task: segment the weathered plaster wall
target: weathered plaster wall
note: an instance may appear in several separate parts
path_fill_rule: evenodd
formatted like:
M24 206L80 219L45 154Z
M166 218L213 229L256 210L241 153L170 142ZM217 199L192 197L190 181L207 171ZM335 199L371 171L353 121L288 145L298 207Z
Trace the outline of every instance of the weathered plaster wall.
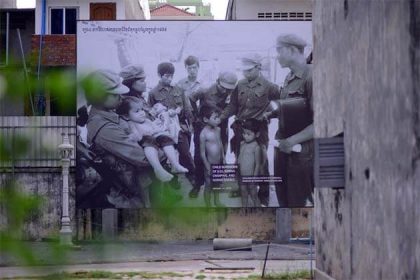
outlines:
M118 219L116 227L118 240L151 240L155 241L170 240L209 240L217 237L226 238L237 238L244 237L256 240L271 240L275 239L276 215L276 208L242 209L238 208L224 209L184 208L166 210L158 209L144 209L118 210ZM60 168L49 168L47 169L34 169L20 170L15 173L15 177L20 186L22 192L41 196L44 202L40 210L31 214L22 228L22 238L26 240L40 240L57 236L59 232L62 202L61 191L62 182ZM74 181L74 173L71 173L70 182L70 213L74 238L81 240L101 238L102 224L102 218L101 209L75 210ZM308 237L310 209L293 209L292 214L292 237ZM0 173L0 186L4 186L5 182L12 177L12 173ZM0 227L7 226L6 214L0 211Z
M60 228L60 221L62 209L62 195L61 197L62 179L61 170L58 168L50 168L36 171L33 169L26 172L14 173L21 192L42 197L42 205L39 210L29 214L25 224L22 228L22 238L26 240L40 240L44 238L50 238L58 235ZM72 174L69 178L70 217L74 217L75 213L75 203L74 196L75 192L74 183L74 177ZM0 186L4 187L6 182L11 179L13 173L0 173ZM2 226L7 225L6 213L0 213L2 217L0 223ZM73 229L76 225L75 219L71 220Z
M316 0L314 4L314 96L316 137L332 137L344 131L346 162L346 190L317 190L315 215L316 225L316 263L317 269L337 279L418 279L420 275L420 206L419 202L420 184L420 65L420 2L415 0L387 1L333 0Z

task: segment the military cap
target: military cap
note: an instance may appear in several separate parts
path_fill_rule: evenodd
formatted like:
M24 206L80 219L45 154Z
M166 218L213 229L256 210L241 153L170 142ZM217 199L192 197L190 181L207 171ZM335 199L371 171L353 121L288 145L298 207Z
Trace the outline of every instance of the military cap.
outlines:
M294 34L282 34L284 35L279 35L276 40L276 47L287 46L294 46L303 51L304 47L308 44L305 41L296 35Z
M121 69L120 74L120 75L124 80L137 79L138 79L146 77L146 75L143 66L140 64L129 64Z
M235 74L231 72L221 72L220 74L219 72L218 80L221 86L227 89L233 89L235 88L237 84L237 79L238 81L236 74Z
M98 70L93 73L92 74L92 79L94 79L107 93L116 94L125 94L129 92L129 88L122 84L121 79L121 77L116 73L110 70Z
M158 73L161 77L162 76L165 74L174 74L175 70L174 65L172 63L168 62L163 62L158 65Z
M242 65L241 66L242 70L248 70L253 68L257 66L261 66L262 57L259 55L255 53L251 54L250 54L242 58L241 61Z

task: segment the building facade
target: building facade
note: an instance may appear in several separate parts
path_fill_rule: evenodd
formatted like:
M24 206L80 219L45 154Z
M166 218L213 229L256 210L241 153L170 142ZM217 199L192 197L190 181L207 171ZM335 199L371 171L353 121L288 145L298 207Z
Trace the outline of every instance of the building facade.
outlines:
M228 4L226 18L228 20L272 20L295 21L311 21L312 17L312 0L261 0L257 1L249 0L230 0Z
M210 239L216 237L247 237L251 236L257 240L272 240L276 238L276 208L264 209L215 209L209 213L203 210L206 218L203 223L193 224L195 217L177 224L176 215L172 220L164 219L150 210L121 210L119 217L126 217L118 222L121 229L119 233L122 238L134 240L145 239L163 240L172 239L194 240L199 239ZM75 30L74 24L77 19L131 19L127 1L102 1L38 0L36 8L33 12L35 17L34 32L31 36L31 45L30 49L33 59L32 70L35 76L39 68L41 76L46 71L56 69L66 69L75 74L76 53ZM38 159L35 164L34 157L23 158L3 167L0 180L5 181L13 175L21 183L26 192L45 194L49 199L42 214L30 221L25 230L27 239L40 239L58 231L60 216L60 200L61 172L58 154L53 152L47 156L37 155ZM49 98L48 92L34 96L36 113L31 112L30 106L14 117L2 117L2 132L8 131L10 136L18 132L23 134L35 127L40 128L38 142L43 143L44 141L54 147L61 143L61 132L70 135L70 141L74 146L76 133L74 111L70 113L60 111ZM75 210L74 187L74 162L72 162L70 188L71 213L75 237L81 239L94 238L102 219L100 209ZM307 236L308 210L295 209L292 214L301 222L293 224L293 237ZM46 115L50 117L22 117L35 114ZM181 209L180 216L186 216L182 211L190 211ZM167 221L169 225L162 226Z
M202 19L213 19L213 15L211 13L211 5L209 4L204 4L202 0L149 0L150 10L155 9L166 4L173 6L179 9L187 12L201 18Z

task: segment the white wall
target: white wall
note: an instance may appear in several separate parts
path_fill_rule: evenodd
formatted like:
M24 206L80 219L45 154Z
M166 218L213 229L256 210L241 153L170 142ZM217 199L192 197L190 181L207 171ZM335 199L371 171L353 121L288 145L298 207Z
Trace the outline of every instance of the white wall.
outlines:
M264 12L273 12L271 13L280 12L312 12L312 0L257 0L259 1L251 0L235 0L236 8L236 19L257 19L257 14Z
M49 27L49 23L48 16L50 7L79 7L79 19L85 20L89 20L90 13L89 8L90 3L105 3L109 2L114 3L116 2L117 6L117 20L125 20L125 6L123 0L47 0L47 7L46 33L48 33ZM35 33L40 35L41 31L42 11L42 0L36 0L35 25Z
M1 9L5 9L16 8L17 6L17 0L1 0L0 3L0 7Z

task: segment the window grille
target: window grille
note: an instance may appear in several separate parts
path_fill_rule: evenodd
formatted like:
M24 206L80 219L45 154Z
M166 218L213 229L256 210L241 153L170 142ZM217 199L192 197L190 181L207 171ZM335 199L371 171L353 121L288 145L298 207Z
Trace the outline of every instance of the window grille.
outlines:
M312 13L310 12L261 12L257 13L257 18L260 19L271 19L285 21L311 21L312 19Z

